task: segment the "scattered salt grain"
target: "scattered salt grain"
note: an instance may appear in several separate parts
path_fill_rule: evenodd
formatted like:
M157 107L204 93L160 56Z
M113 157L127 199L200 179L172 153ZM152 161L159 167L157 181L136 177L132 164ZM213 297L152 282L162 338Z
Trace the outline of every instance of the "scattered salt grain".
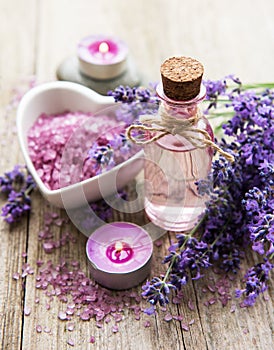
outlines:
M66 325L66 329L69 331L73 331L75 326L73 323L69 323Z
M88 312L84 312L80 314L80 318L84 321L86 321L90 320L91 317L89 313Z
M71 302L67 304L67 308L70 309L74 309L76 305L74 304L76 303Z
M21 277L23 278L27 276L28 275L32 275L34 273L34 269L27 263L25 264L23 264L22 268L22 272Z
M55 245L53 242L44 242L43 244L43 248L46 254L47 253L52 253L53 249L54 251Z
M228 303L228 302L231 298L231 296L227 294L226 294L223 296L218 298L218 301L219 299L223 307L225 307Z
M89 342L93 344L94 342L95 344L95 337L93 336L92 335Z
M180 304L181 302L181 301L176 295L174 298L173 296L172 303L175 304Z
M117 333L119 330L118 326L116 325L115 324L112 328L112 332L115 333Z
M236 311L236 305L234 304L233 303L230 309L230 312L233 313Z
M63 223L65 221L61 218L57 218L54 222L55 225L60 227Z
M269 300L269 296L265 294L263 294L263 298L266 302L267 301Z
M25 316L29 316L31 313L31 308L27 306L25 306L24 309L24 314Z
M72 339L68 339L70 340L67 340L67 344L71 346L74 346L75 344L73 340Z
M184 331L189 331L189 326L185 323L181 322L181 326Z
M188 304L188 308L192 311L194 311L194 305L191 299L190 301L189 299Z
M105 319L105 322L106 324L110 322L111 320L111 319L108 315Z
M58 318L61 320L67 320L67 316L66 312L60 311L58 315Z
M207 287L210 292L215 293L216 292L216 288L212 285L207 285Z
M122 314L115 314L113 315L116 322L118 322L122 321L123 317Z
M226 294L226 290L224 286L220 286L218 289L218 294L222 296Z
M167 322L170 322L173 318L173 316L169 313L168 313L164 316L164 320Z
M70 316L74 315L74 309L67 309L66 312L66 314Z
M154 243L156 247L161 247L163 245L163 241L161 240L156 240Z
M183 320L183 316L181 315L175 315L174 314L173 319L177 321L182 321Z
M37 333L41 333L42 331L42 327L39 325L36 326L36 331Z
M217 298L212 298L208 300L209 305L211 305L215 304L217 300L215 299Z
M37 266L40 267L45 263L41 260L37 260L36 263Z
M150 321L148 320L147 319L144 323L144 327L147 328L149 328L151 325Z
M19 280L20 276L21 275L17 272L13 274L12 278L15 280Z
M51 333L51 329L48 327L44 327L44 332L47 333Z
M78 262L80 261L72 261L71 263L72 267L79 268L80 263Z
M239 304L240 308L246 308L247 306L245 303L245 301L243 301Z

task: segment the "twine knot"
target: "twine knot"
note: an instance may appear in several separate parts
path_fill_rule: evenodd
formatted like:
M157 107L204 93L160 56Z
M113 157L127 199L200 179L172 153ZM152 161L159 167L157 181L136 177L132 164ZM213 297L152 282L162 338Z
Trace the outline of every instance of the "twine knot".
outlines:
M234 162L234 157L220 148L215 142L213 142L208 132L200 128L196 127L197 122L203 117L199 112L191 118L185 119L178 119L170 115L164 108L159 108L159 117L155 117L151 115L144 115L140 117L141 124L135 125L131 125L126 129L126 137L136 144L143 145L156 141L169 134L182 136L195 147L200 149L208 147L211 147L222 155L231 162ZM142 131L153 132L156 134L148 139L138 139L133 134L134 131Z

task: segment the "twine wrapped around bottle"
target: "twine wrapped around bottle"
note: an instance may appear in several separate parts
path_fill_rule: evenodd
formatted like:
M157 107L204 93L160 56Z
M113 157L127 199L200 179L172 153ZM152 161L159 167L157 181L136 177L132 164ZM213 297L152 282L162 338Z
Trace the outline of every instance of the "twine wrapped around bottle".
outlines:
M199 112L194 116L190 118L184 119L179 119L175 118L166 112L164 108L160 108L159 113L159 117L154 117L151 115L144 115L140 117L141 124L135 125L131 125L127 128L126 133L127 138L136 144L143 145L151 143L160 139L165 136L169 134L182 136L196 148L202 148L211 147L225 157L228 161L233 162L234 160L234 156L223 150L215 143L211 139L210 135L207 131L202 129L195 126L201 118L202 116ZM157 134L146 140L139 140L134 136L132 134L133 131L144 131L155 132ZM202 135L202 138L197 136L198 134ZM147 124L151 125L153 126L148 126Z

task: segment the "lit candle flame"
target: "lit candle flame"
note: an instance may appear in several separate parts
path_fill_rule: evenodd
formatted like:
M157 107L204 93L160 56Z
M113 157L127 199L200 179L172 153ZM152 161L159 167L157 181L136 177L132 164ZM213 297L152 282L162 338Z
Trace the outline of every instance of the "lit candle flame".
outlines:
M123 246L122 242L119 241L115 243L115 248L116 252L121 252L123 250Z
M109 52L109 46L106 42L102 42L101 44L100 42L99 48L99 52L103 54L107 54L105 53Z

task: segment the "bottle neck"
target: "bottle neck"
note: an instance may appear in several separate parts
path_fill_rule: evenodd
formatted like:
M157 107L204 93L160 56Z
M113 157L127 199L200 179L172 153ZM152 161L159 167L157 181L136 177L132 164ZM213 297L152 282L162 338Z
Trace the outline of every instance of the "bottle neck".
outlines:
M161 100L160 107L162 109L171 116L173 116L178 119L187 119L196 116L198 111L199 105L204 99L206 94L206 89L202 84L201 89L199 95L194 98L195 99L184 101L178 101L172 100L165 95L161 84L159 84L156 89L157 94Z
M178 119L187 119L195 116L196 114L197 116L198 108L198 104L196 103L194 103L190 105L184 106L180 105L180 106L168 103L169 102L162 101L160 104L160 108L162 109L171 116Z

